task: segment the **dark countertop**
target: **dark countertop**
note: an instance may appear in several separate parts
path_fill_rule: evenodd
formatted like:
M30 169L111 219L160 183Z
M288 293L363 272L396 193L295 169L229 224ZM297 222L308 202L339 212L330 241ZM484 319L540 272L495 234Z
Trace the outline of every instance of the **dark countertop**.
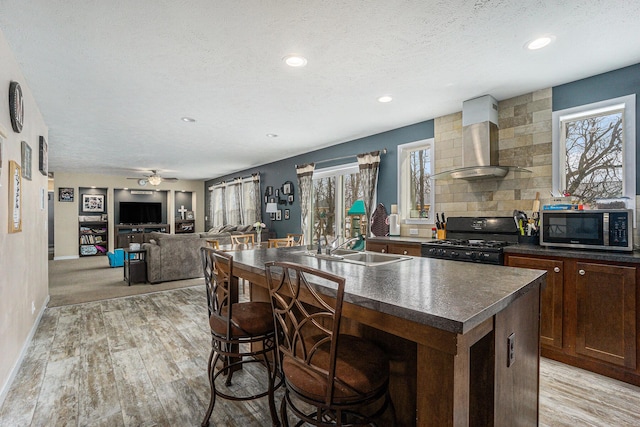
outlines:
M590 259L599 261L633 263L640 264L640 251L626 252L605 251L597 250L586 250L567 248L553 248L544 246L529 244L519 244L505 247L503 252L513 254L521 254L573 258ZM371 241L401 243L413 243L418 244L427 243L433 239L422 237L401 236L389 237L384 237L371 237L367 239Z
M417 257L391 264L368 267L330 260L325 260L303 255L300 247L239 251L234 253L234 264L239 264L255 273L262 274L266 261L290 261L317 268L346 278L345 301L360 306L454 333L465 333L502 310L519 297L534 288L536 284L544 284L546 271L477 264Z
M428 242L435 239L425 237L399 236L383 236L381 237L367 237L366 241L373 241L387 243L385 242L402 243L409 243L420 244Z
M514 254L533 255L555 257L574 258L587 259L617 263L631 263L640 264L640 252L636 251L630 252L621 252L590 250L584 250L568 248L553 248L544 246L527 244L518 244L503 248L505 253Z

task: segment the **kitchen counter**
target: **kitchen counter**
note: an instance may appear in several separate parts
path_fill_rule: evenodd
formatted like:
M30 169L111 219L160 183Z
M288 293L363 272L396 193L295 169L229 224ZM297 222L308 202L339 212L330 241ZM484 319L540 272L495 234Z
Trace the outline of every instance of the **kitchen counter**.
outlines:
M329 261L300 254L300 247L263 251L242 251L234 253L234 263L252 266L255 273L263 272L265 263L271 261L283 261L294 262L317 268L346 278L345 301L363 307L421 324L456 333L465 333L498 313L521 295L542 284L545 274L538 271L480 264L461 264L449 261L417 257L391 264L369 267L365 267L337 261Z
M392 369L390 388L400 426L422 426L511 425L516 417L522 425L537 425L539 362L539 312L540 290L546 279L545 271L466 263L416 257L398 263L368 267L336 261L329 261L303 255L300 247L234 252L234 275L252 282L251 300L268 300L264 263L271 261L290 261L314 267L346 278L342 329L374 340L391 355ZM508 342L513 343L513 361L508 361ZM321 292L332 294L332 288L321 288Z

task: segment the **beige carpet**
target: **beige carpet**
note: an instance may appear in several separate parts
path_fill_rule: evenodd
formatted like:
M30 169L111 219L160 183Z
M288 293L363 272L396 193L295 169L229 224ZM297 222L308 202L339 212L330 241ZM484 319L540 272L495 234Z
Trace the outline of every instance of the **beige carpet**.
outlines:
M49 272L49 292L50 296L49 307L54 307L149 293L181 288L204 285L204 279L202 278L165 282L157 284L139 283L128 285L123 279L123 267L110 268L108 264L108 259L105 255L68 260L50 260L48 268Z

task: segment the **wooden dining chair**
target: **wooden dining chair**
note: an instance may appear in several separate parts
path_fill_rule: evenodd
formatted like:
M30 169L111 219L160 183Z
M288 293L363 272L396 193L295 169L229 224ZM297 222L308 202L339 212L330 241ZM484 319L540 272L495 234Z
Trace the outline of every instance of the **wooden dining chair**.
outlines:
M219 241L214 239L207 239L206 242L207 247L209 247L213 249L220 249Z
M268 247L270 248L289 247L294 246L294 242L293 238L288 237L286 238L277 238L269 239L268 242Z
M239 234L237 235L232 235L230 236L232 244L255 245L255 235L253 234Z
M208 426L217 397L237 401L246 401L268 396L270 413L273 426L279 426L273 391L281 385L282 381L275 382L279 376L276 363L277 349L275 342L275 326L270 302L237 302L236 280L233 270L233 257L230 253L202 246L201 253L206 289L210 331L212 340L208 366L208 375L211 391L209 404L201 426ZM248 386L244 380L242 386L234 387L231 382L237 368L248 363L260 363L266 367L265 381L257 390L253 377ZM215 386L220 376L226 376L225 385ZM247 380L247 375L238 377Z
M276 336L281 373L284 377L285 391L280 410L280 419L284 426L289 426L287 408L300 420L296 426L308 423L317 426L362 426L371 424L383 415L390 416L377 425L396 425L395 413L389 392L389 360L384 351L368 340L351 335L340 333L340 327L345 285L345 278L300 264L272 261L265 264L266 275L277 332ZM323 295L317 283L325 284L331 291L331 296Z
M304 236L303 234L287 233L287 237L289 237L293 238L293 245L296 246L300 246L304 244Z

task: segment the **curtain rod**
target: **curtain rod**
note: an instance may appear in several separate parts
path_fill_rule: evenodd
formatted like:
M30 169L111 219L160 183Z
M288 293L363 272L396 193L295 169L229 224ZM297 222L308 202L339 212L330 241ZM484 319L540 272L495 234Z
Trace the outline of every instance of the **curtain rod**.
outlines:
M329 162L357 157L359 155L357 154L352 154L354 155L349 155L328 159L322 160L314 162L313 163L317 165L318 164ZM382 148L384 149L380 150L380 154L387 154L387 148ZM297 168L300 165L296 165Z
M257 176L260 177L260 172L258 171L245 176L236 177L221 181L212 184L211 186L214 186L223 184L237 180L243 180Z

